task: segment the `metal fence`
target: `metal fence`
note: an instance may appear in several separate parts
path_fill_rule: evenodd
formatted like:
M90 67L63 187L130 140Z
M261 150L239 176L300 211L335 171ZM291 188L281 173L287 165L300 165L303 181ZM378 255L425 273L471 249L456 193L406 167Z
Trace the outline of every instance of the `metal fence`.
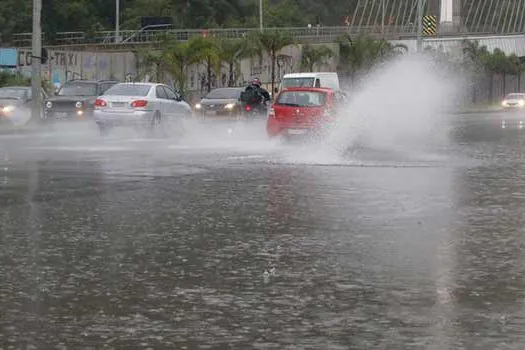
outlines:
M407 39L416 37L417 30L415 23L401 26L397 25L383 26L379 25L369 26L350 26L328 27L317 26L307 27L279 28L268 28L264 30L278 30L293 37L298 41L319 42L332 42L344 34L357 35L364 33L378 38L393 39ZM160 30L120 31L119 42L124 44L151 43L157 42L167 35L178 40L184 41L193 36L203 36L223 38L241 38L260 30L256 28L222 28L220 29L184 29ZM75 45L98 44L108 44L115 43L116 36L114 31L103 31L89 35L83 32L64 32L56 33L52 37L42 32L44 45ZM487 26L469 27L449 25L441 27L435 36L467 36L501 34L496 27ZM13 34L12 44L17 47L31 47L31 33ZM516 34L515 31L503 34Z

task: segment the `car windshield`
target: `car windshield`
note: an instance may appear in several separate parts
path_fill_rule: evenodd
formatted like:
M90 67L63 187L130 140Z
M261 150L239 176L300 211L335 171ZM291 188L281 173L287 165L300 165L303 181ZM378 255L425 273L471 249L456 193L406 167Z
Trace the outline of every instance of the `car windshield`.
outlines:
M277 105L284 105L296 107L317 107L325 105L326 93L321 92L299 91L285 91L280 94L277 101Z
M0 99L10 99L19 100L27 97L27 91L26 89L14 88L0 88Z
M76 83L67 83L59 90L58 95L61 96L97 96L97 83L82 83L78 82Z
M147 96L151 88L151 85L141 84L117 84L108 89L103 95L124 96Z
M506 99L525 99L525 94L514 94L516 93L507 95Z
M237 99L240 97L241 91L240 89L215 89L209 93L204 97L207 99Z
M287 78L283 79L282 84L282 88L293 87L313 87L315 78L311 77L306 77L308 78Z

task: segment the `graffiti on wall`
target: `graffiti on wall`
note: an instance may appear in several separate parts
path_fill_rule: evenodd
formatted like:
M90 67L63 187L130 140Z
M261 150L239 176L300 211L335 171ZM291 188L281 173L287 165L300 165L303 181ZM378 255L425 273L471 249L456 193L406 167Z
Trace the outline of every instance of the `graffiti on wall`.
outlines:
M80 61L81 52L73 52L53 51L48 52L48 63L46 64L57 66L64 66L62 67L71 66L77 66ZM33 56L31 50L23 49L18 49L18 61L17 63L18 67L30 67L32 62L32 58Z
M125 80L128 75L135 75L136 66L134 53L129 52L119 53L111 52L66 51L60 50L48 50L48 62L42 66L43 77L47 79L56 86L63 84L66 81L74 79L114 79ZM31 75L32 52L28 49L18 49L17 58L17 67L18 71L25 75Z

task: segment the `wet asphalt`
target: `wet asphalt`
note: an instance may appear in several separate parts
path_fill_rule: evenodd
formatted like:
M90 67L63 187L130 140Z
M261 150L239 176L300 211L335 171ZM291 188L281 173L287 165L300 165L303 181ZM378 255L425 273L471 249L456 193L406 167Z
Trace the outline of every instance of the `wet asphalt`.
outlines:
M0 349L491 349L523 349L525 345L525 130L520 115L494 114L449 116L446 143L428 146L415 144L403 150L363 145L334 153L318 145L283 144L265 139L263 124L210 123L189 126L185 138L148 137L124 132L101 138L91 124L75 124L35 134L7 134L0 137Z

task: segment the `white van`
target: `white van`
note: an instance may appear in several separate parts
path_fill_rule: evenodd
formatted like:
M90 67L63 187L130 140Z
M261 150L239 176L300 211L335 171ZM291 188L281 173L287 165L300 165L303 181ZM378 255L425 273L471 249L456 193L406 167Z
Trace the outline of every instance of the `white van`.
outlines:
M284 88L295 87L313 87L330 88L338 92L340 91L339 81L338 74L334 72L317 72L313 73L299 73L285 74L279 86L279 90Z

